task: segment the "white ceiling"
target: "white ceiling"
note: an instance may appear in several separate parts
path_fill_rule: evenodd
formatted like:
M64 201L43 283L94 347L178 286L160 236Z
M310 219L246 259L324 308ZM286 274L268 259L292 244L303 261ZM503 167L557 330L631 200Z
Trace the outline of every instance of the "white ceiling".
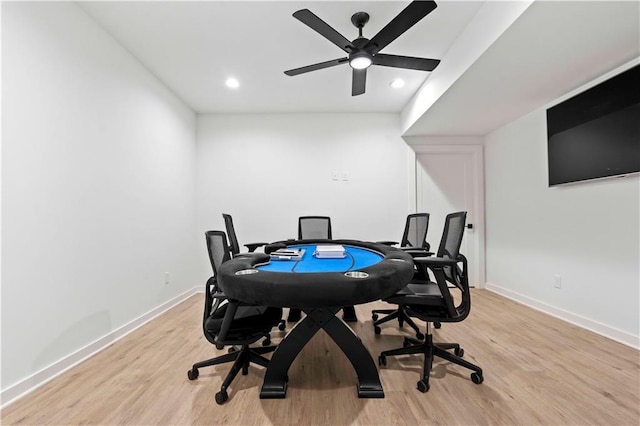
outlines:
M502 35L429 110L404 135L483 135L535 109L545 105L598 77L640 56L640 1L610 1L535 1Z
M144 2L82 2L81 7L197 113L352 112L401 112L431 73L376 66L368 69L366 94L351 97L351 70L346 64L293 77L286 76L282 71L346 56L340 49L291 16L295 11L306 7L350 40L358 35L350 20L351 14L364 10L372 16L364 29L364 37L371 38L407 5L409 1L326 1L306 2L242 1ZM537 1L489 48L409 130L407 134L483 134L640 55L640 2L557 2ZM456 61L448 53L460 34L474 19L484 1L438 1L438 8L385 48L383 53ZM236 90L227 89L223 83L228 76L235 76L242 85ZM403 89L392 89L388 83L397 76L408 82Z
M339 2L276 2L272 1L236 2L203 1L199 2L83 2L82 7L191 107L200 112L399 112L427 77L427 72L373 66L368 70L366 94L355 97L351 97L351 68L346 64L293 77L283 74L286 70L347 56L344 52L291 15L296 11L306 7L350 40L357 37L357 28L349 21L353 13L364 10L370 14L370 20L362 33L370 39L407 5L409 1ZM430 14L385 48L384 53L440 59L482 3L470 1L442 3ZM228 76L235 76L241 83L239 90L228 90L223 84ZM407 84L402 90L394 90L388 85L396 76L405 79Z

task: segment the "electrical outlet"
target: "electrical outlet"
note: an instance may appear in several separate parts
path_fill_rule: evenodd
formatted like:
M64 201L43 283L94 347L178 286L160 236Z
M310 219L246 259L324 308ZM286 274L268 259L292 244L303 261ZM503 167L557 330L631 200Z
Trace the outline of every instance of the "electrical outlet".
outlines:
M561 289L562 285L562 279L560 275L554 275L554 288Z
M349 172L345 172L347 171L343 172L342 173L342 181L348 181L350 177Z
M333 171L332 174L332 180L334 181L338 181L339 179L339 172L337 171Z
M164 284L167 285L168 285L170 281L169 280L169 272L165 272L165 280Z

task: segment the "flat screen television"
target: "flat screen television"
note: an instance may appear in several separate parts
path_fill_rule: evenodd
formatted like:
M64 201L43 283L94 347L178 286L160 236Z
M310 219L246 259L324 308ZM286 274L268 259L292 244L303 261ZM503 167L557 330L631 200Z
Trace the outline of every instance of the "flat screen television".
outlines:
M640 65L631 68L585 91L546 110L547 123L548 167L549 186L640 172Z

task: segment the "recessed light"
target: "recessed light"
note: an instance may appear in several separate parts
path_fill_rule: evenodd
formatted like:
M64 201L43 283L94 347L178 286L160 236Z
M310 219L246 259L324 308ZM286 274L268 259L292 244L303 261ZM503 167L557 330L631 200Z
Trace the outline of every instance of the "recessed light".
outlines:
M227 87L232 88L238 88L239 86L239 81L236 79L232 77L230 78L228 78L225 83Z
M405 84L404 80L400 79L395 79L390 82L390 86L394 88L402 88Z

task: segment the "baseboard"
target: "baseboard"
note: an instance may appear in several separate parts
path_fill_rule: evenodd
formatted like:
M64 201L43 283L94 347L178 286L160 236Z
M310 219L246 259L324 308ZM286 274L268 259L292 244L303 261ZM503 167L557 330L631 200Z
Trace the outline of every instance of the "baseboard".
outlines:
M640 349L640 336L636 336L626 332L569 312L538 301L529 297L491 283L486 283L485 289L532 308L567 322L636 349Z
M183 293L164 303L126 324L89 344L73 353L48 366L17 383L1 391L0 396L1 403L0 408L4 408L70 369L96 354L173 307L184 301L189 297L201 290L200 285Z

